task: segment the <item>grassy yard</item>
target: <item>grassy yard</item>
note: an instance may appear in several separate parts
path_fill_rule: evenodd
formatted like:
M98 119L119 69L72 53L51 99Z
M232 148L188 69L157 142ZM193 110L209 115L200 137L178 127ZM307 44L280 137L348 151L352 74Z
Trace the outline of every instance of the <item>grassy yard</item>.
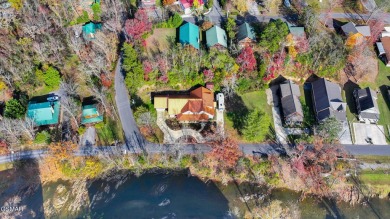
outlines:
M247 93L241 95L243 101L246 107L250 110L259 109L257 110L263 111L267 114L272 115L272 108L271 106L267 104L267 97L264 89L260 91L256 91Z
M0 171L2 171L13 168L13 163L3 163L5 164L0 164Z
M174 28L158 28L154 29L153 34L149 36L146 40L146 44L147 52L150 54L154 52L167 50L169 47L169 43L168 39L172 37L173 37L174 40L176 37L176 29Z
M377 171L363 171L360 175L360 180L366 184L377 185L388 185L390 181L390 175L389 171L379 170L375 170Z
M379 72L377 77L375 81L375 83L366 82L358 83L361 88L369 87L375 90L379 90L382 92L378 94L378 98L377 100L380 113L380 118L378 123L379 125L383 125L386 132L387 138L388 143L389 141L388 126L390 126L390 100L386 99L384 97L386 89L385 90L385 85L386 85L390 86L390 68L386 67L384 63L382 61L378 60L379 64ZM347 117L350 119L350 115Z
M237 121L237 119L242 119L252 110L256 109L265 113L266 115L271 117L271 125L273 128L272 111L272 107L267 104L267 98L265 90L256 91L240 94L235 98L233 105L229 100L224 101L227 102L227 108L228 112L225 115L225 128L228 135L233 138L237 139L241 142L247 142L240 136L238 131L243 124L240 125L243 121ZM229 103L233 106L228 107ZM233 117L232 114L237 114ZM231 111L234 110L234 112Z
M356 156L357 159L362 162L369 163L389 163L390 165L390 156L381 156L369 155L366 155L362 156Z

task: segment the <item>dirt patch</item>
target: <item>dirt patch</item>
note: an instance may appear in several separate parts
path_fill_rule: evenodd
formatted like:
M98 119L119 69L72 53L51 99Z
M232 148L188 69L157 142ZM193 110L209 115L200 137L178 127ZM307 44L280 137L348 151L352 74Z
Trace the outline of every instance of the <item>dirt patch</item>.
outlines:
M172 28L158 28L154 29L153 34L146 39L146 49L149 55L150 54L151 54L159 52L163 52L169 49L169 40L167 39L171 38L175 39L176 37L176 29Z
M354 71L354 75L348 74L344 71L342 70L340 73L340 84L345 84L348 80L348 79L355 83L360 83L364 82L375 83L375 81L378 75L378 67L379 69L378 62L376 58L377 57L370 57L364 60L364 62L368 64L366 65L371 67L370 68L365 70L361 70L357 69Z

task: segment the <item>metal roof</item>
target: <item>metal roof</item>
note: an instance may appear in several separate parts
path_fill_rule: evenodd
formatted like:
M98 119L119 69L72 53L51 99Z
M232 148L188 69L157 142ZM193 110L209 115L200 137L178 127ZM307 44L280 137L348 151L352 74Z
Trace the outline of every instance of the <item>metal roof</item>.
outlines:
M184 45L186 45L188 44L192 46L197 49L199 49L199 30L198 26L188 22L180 27L179 36L179 42Z
M341 89L338 85L327 80L322 78L312 82L312 90L314 106L314 109L317 115L317 119L320 121L331 116L335 116L337 120L346 121L346 103L343 102L341 95Z
M255 40L255 32L252 26L250 25L246 22L243 23L243 24L238 27L237 36L237 40L240 41L246 38L248 38L254 40Z
M32 119L33 119L35 123L39 126L44 125L48 125L57 124L59 120L60 104L59 100L54 102L44 102L38 103L30 102L28 105L27 116Z
M206 31L206 34L207 46L210 47L217 45L217 44L227 47L227 38L225 30L217 26L215 26L210 29Z

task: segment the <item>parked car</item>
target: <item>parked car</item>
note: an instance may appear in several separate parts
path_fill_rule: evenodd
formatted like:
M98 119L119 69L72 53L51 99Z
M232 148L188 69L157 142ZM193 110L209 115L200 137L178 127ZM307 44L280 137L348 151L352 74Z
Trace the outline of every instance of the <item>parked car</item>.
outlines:
M47 101L55 101L59 100L59 96L55 95L53 95L48 97L47 96Z

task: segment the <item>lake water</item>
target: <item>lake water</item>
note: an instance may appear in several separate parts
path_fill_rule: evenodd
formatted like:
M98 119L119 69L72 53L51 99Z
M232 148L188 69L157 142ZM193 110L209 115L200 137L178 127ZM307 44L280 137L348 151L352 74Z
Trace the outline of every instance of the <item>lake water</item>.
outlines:
M45 203L45 209L57 205L57 212L51 218L74 218L88 215L94 218L111 218L115 219L126 218L162 218L166 219L173 218L234 218L233 213L237 209L242 213L253 208L255 202L261 203L268 200L281 200L285 206L290 203L296 203L301 211L302 218L314 219L319 218L355 218L369 219L374 218L390 218L390 201L376 198L370 200L368 204L351 206L346 203L339 203L329 200L325 202L310 197L300 202L300 194L289 190L272 190L271 192L266 188L248 184L239 185L234 183L224 186L209 181L205 182L184 172L166 174L162 173L147 173L138 177L126 172L119 172L103 179L99 179L80 185L80 192L72 192L73 185L65 181L43 185L39 191L42 195L32 195L32 197L40 197L36 201L27 199L35 205L39 202ZM78 205L74 200L83 200L84 204L80 214L70 213L69 209ZM63 194L61 199L58 194Z

